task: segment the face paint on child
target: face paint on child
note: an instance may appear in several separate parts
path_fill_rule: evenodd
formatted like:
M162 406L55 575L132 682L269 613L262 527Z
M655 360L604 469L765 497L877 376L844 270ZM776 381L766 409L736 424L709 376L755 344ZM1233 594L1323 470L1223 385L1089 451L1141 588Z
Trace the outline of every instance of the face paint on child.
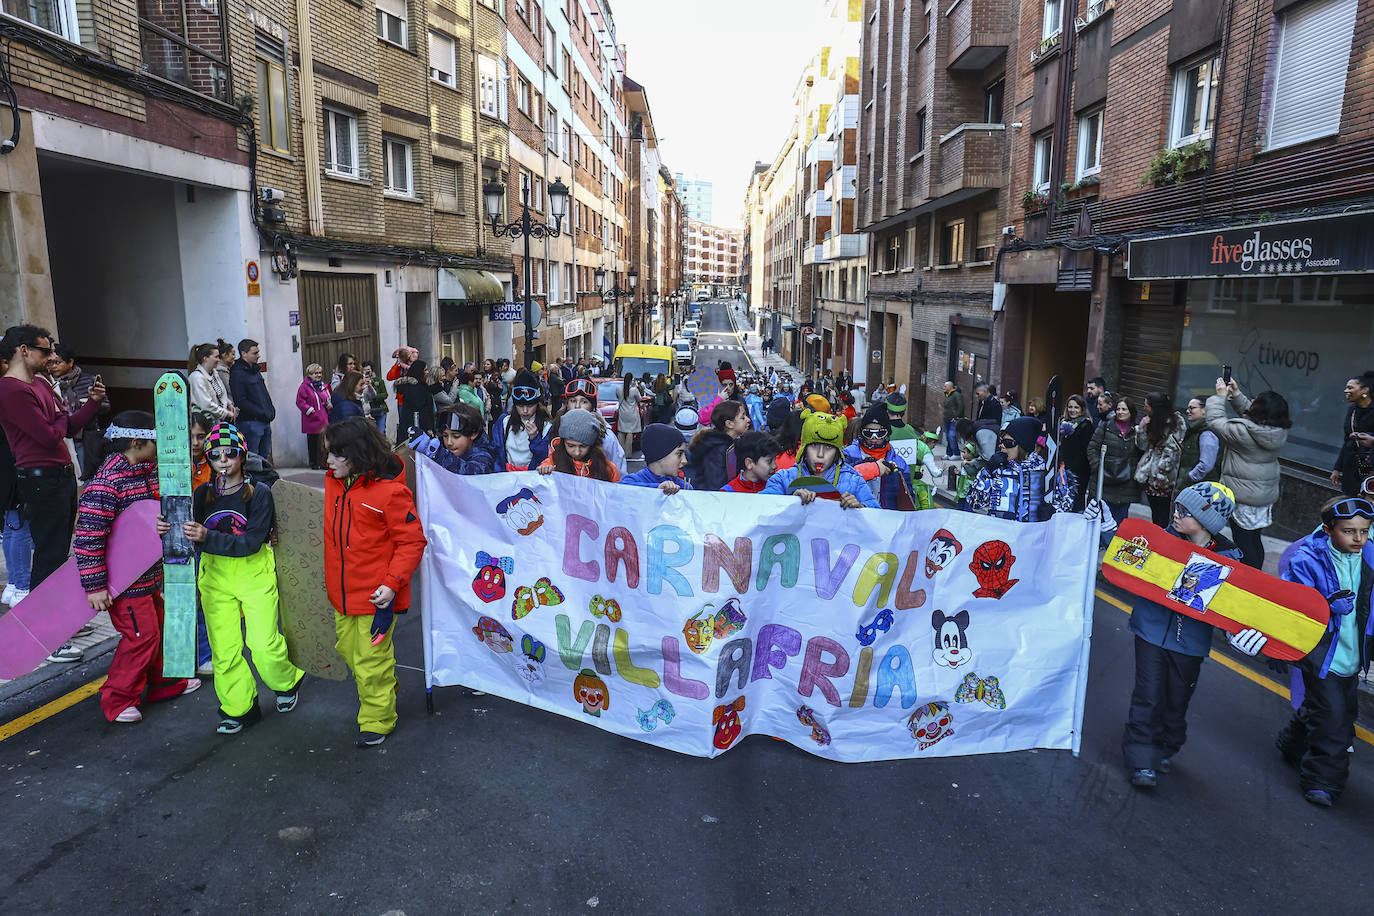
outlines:
M335 454L331 451L327 456L326 463L331 473L335 478L342 479L348 478L352 473L351 465L347 458Z

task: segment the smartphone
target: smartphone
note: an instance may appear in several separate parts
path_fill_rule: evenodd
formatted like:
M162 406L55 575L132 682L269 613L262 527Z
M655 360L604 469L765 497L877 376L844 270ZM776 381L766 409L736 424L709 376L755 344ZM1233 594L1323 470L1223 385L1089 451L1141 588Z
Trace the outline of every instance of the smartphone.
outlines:
M1222 377L1224 382L1229 385L1232 380L1232 370L1230 365L1222 365Z

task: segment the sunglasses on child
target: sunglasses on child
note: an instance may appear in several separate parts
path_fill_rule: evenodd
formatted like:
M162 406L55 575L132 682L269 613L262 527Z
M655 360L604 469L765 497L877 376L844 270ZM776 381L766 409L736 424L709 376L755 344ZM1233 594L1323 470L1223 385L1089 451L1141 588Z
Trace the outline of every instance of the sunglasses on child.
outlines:
M1014 438L1008 437L1004 437L999 440L998 445L1003 448L1010 449L1016 448L1020 445Z
M207 457L212 461L217 461L223 459L234 459L242 456L243 450L235 447L207 449Z
M1374 504L1370 500L1358 497L1352 497L1340 501L1322 513L1322 520L1324 524L1331 524L1336 521L1349 519L1358 516L1374 521Z
M1192 513L1181 504L1176 502L1173 508L1173 514L1180 519L1187 519L1193 517Z

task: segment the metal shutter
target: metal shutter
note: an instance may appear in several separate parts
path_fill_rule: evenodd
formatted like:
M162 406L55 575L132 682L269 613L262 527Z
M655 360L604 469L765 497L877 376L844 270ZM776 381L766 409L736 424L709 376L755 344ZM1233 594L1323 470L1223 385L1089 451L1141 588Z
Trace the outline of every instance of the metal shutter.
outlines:
M1282 15L1267 145L1271 149L1299 143L1336 133L1340 125L1343 98L1358 0L1313 0Z
M1182 330L1183 310L1169 295L1164 302L1126 302L1124 306L1120 379L1115 394L1127 396L1134 404L1142 405L1145 395L1153 391L1172 393L1176 374L1178 349Z

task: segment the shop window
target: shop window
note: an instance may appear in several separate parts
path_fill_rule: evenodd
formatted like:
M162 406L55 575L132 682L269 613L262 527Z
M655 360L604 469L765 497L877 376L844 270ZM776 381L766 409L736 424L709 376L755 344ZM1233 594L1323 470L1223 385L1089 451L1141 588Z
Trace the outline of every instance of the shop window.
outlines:
M358 118L354 114L338 109L325 107L324 112L324 168L329 173L352 178L366 178L366 173L359 163Z
M150 73L227 103L233 99L226 49L227 45L223 4L217 0L139 0L139 27L143 66ZM25 7L41 19L47 6L45 0L32 0ZM59 4L69 4L74 15L74 0L54 0ZM4 0L5 12L12 12L12 0ZM64 18L54 24L64 29L68 27ZM73 14L70 28L77 28Z
M1051 180L1053 145L1053 131L1047 131L1034 139L1033 185L1036 191L1047 192L1050 186Z
M410 142L396 138L383 136L383 147L384 190L391 193L408 196L415 196L415 186L413 164L413 148Z
M1304 142L1337 133L1339 129L1358 0L1315 0L1289 9L1279 19L1279 38L1274 73L1266 147L1272 149Z
M284 47L281 43L261 34L256 34L257 109L259 143L266 148L290 154L289 105Z
M1177 68L1174 77L1170 140L1170 145L1176 148L1201 140L1211 138L1215 116L1218 81L1218 57L1212 55Z
M1099 109L1090 113L1080 115L1078 123L1077 164L1077 177L1081 179L1086 176L1098 174L1101 169L1101 153L1103 129L1103 110Z
M408 47L408 23L406 0L376 0L376 31L379 38L401 47Z
M454 39L430 30L429 35L429 74L430 78L445 85L457 88L456 52L456 43Z
M965 222L962 218L945 222L941 228L940 261L941 265L961 264L964 260L965 228Z

